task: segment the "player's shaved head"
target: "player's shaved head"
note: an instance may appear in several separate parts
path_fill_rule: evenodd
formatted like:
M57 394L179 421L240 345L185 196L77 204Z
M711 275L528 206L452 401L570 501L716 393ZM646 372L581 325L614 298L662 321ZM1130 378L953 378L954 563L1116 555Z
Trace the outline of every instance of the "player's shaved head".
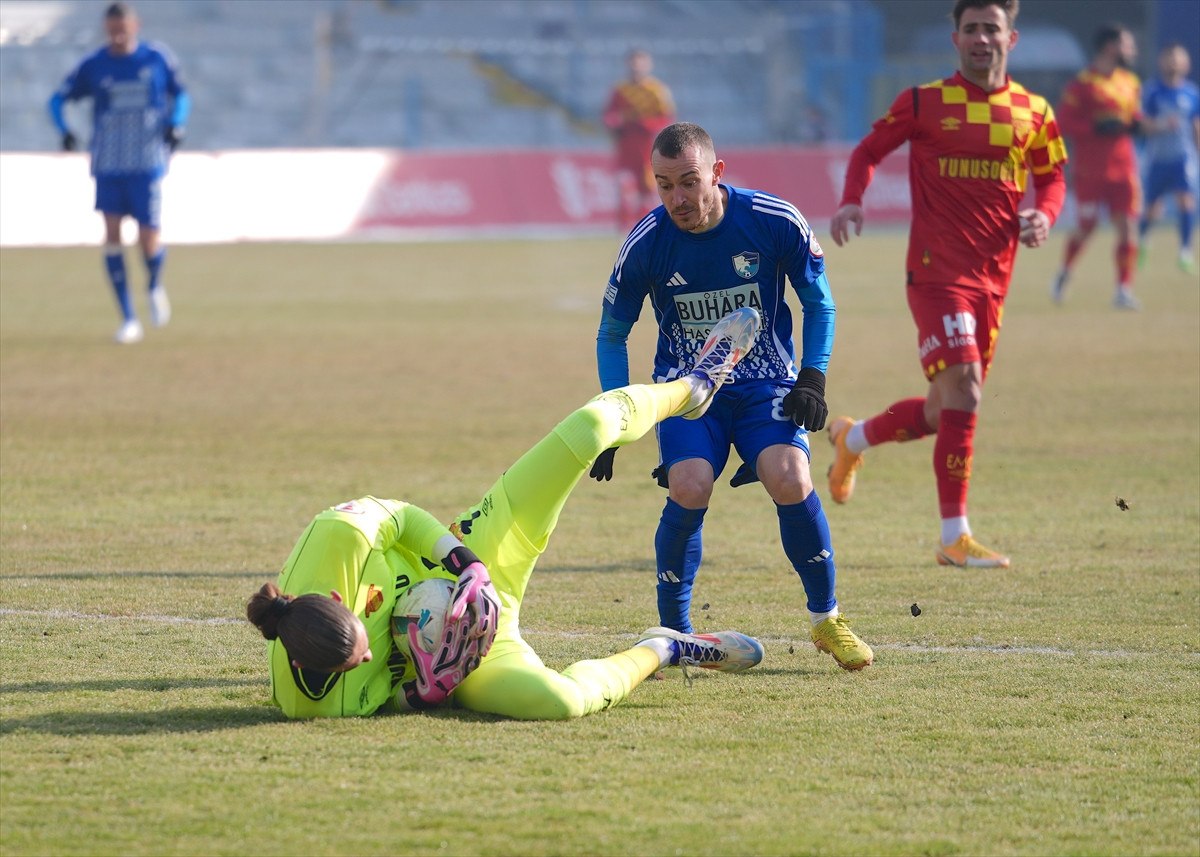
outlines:
M1020 0L957 0L953 8L952 15L956 30L958 29L964 11L968 9L981 9L993 6L1000 8L1005 14L1010 29L1013 27L1018 16Z
M715 147L711 137L702 127L693 123L681 122L667 126L656 136L652 150L669 159L679 159L688 148L697 147L706 154L715 158Z

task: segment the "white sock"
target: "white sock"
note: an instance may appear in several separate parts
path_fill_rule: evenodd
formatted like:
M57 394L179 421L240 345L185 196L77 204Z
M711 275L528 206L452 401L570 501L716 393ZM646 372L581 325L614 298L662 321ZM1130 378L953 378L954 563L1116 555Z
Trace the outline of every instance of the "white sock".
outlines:
M860 454L871 446L867 439L865 433L865 420L854 423L847 433L845 441L848 450L855 454Z
M811 623L814 627L827 619L835 617L839 615L838 607L835 605L831 611L820 613L809 611L809 614Z
M638 646L650 648L659 656L660 662L660 669L668 667L675 656L677 645L674 641L664 637L652 637L635 644Z
M943 518L941 525L941 539L943 545L950 545L957 541L962 535L971 535L971 530L966 516L958 516L960 517Z

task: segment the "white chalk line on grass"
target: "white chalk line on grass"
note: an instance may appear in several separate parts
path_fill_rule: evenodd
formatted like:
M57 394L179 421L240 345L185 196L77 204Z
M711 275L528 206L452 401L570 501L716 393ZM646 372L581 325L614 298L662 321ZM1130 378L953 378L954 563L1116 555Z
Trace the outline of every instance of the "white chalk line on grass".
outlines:
M1162 657L1160 652L1090 649L1081 651L1052 647L974 644L953 646L909 643L873 643L872 647L877 650L926 654L961 654L965 653L1007 655L1074 657L1085 656L1115 658ZM161 624L214 626L247 624L244 618L222 617L198 618L150 614L122 615L63 610L28 610L0 607L0 617L13 616L79 621L124 621L157 623ZM636 634L605 635L598 633L571 631L550 631L522 628L523 636L556 637L562 639L574 639L613 636L625 638L637 638ZM777 644L806 644L807 641L786 637L759 637L759 642ZM1200 652L1189 652L1191 657L1200 657Z

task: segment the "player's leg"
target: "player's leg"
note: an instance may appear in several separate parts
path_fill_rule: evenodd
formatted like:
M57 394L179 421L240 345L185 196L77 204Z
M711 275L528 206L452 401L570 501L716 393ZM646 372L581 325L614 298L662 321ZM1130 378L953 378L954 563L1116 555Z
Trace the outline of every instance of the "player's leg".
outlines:
M141 325L137 318L128 285L121 235L121 224L127 209L122 179L96 177L96 200L95 207L103 216L105 233L104 260L106 274L122 315L122 323L114 337L118 343L129 344L141 341L143 334Z
M1179 238L1179 249L1178 264L1181 270L1190 274L1195 272L1196 266L1192 246L1193 234L1195 230L1198 188L1200 177L1197 177L1194 165L1189 172L1186 165L1180 169L1184 174L1179 188L1176 193L1178 234Z
M970 293L949 291L950 306L963 331L971 334L949 337L944 359L947 365L933 375L926 417L938 426L932 457L941 518L941 546L936 556L939 563L968 567L1009 567L1009 558L982 545L974 538L968 519L967 504L973 459L973 444L983 385L994 356L1002 319L1002 304L988 292Z
M1140 304L1133 294L1133 278L1137 257L1136 225L1141 209L1141 194L1140 183L1134 175L1129 180L1112 186L1107 193L1107 203L1115 233L1114 262L1116 277L1113 305L1116 309L1140 310Z
M780 404L786 389L764 384L743 386L739 391L741 401L734 427L735 446L744 461L754 461L756 474L776 505L781 543L785 554L801 581L805 592L809 623L814 642L821 650L830 652L841 667L861 670L873 661L872 650L850 631L846 618L840 614L836 593L836 568L829 526L818 493L814 490L809 465L808 434L781 413Z
M627 699L635 688L660 669L678 664L725 672L741 672L761 662L763 647L753 638L731 631L702 635L679 634L666 629L648 629L635 646L607 657L578 661L559 673L549 669L521 638L498 642L493 651L461 684L453 697L458 707L525 720L566 720L588 715L614 706Z
M1148 170L1144 186L1145 190L1145 205L1138 224L1138 267L1143 268L1148 257L1148 242L1149 232L1162 216L1163 199L1168 189L1165 183L1165 176L1162 163L1152 163Z
M894 402L875 415L860 421L847 416L838 416L829 423L827 434L835 454L827 473L830 496L836 503L845 503L851 498L856 484L856 474L863 464L865 452L873 446L894 442L902 443L919 439L936 432L938 423L938 407L930 400L931 388L927 396L907 398ZM948 317L958 324L957 311L953 305L947 306L937 290L909 287L907 297L916 328L918 351L926 377L929 378L946 365L945 342L948 338L943 314L950 313Z
M1081 182L1076 185L1077 211L1077 225L1068 237L1061 267L1051 285L1051 298L1056 303L1062 303L1065 298L1067 286L1071 273L1079 255L1097 226L1100 209L1099 190Z
M171 319L171 307L166 290L162 283L161 276L166 253L160 239L161 209L161 178L146 176L139 177L135 202L134 213L139 225L139 242L147 274L147 284L152 323L157 327L165 326Z
M560 673L545 667L541 660L524 641L506 646L498 655L490 655L460 685L454 696L457 705L471 710L525 720L563 720L577 718L615 705L627 698L635 687L663 666L661 656L649 647L639 646L606 658L579 662Z

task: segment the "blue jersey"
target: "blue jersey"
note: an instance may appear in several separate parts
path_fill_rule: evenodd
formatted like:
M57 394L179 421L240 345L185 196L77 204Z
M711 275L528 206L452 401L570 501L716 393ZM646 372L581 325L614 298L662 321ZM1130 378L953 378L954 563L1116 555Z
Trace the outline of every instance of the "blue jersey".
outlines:
M1176 128L1148 134L1145 139L1144 156L1151 163L1170 163L1189 162L1194 164L1198 158L1194 123L1200 115L1200 90L1193 82L1185 80L1179 86L1171 87L1156 79L1143 89L1143 111L1146 116L1158 120L1174 115L1179 119Z
M734 309L748 305L760 311L764 327L755 346L734 370L733 381L757 379L791 383L799 373L793 343L793 319L786 301L785 277L796 291L803 309L801 366L827 370L834 334L835 307L824 271L823 252L807 222L795 207L779 198L760 191L720 185L729 194L723 219L713 230L695 234L679 230L661 205L648 214L631 232L621 248L605 294L605 314L630 326L638 319L645 299L649 296L659 328L653 375L658 382L678 377L689 369L716 321Z
M106 46L87 56L64 80L53 98L64 101L92 98L93 129L90 145L93 176L104 177L138 174L161 176L165 171L168 154L163 132L169 124L182 124L178 111L186 102L182 97L185 91L172 54L162 45L140 41L133 53L126 56L112 55Z

